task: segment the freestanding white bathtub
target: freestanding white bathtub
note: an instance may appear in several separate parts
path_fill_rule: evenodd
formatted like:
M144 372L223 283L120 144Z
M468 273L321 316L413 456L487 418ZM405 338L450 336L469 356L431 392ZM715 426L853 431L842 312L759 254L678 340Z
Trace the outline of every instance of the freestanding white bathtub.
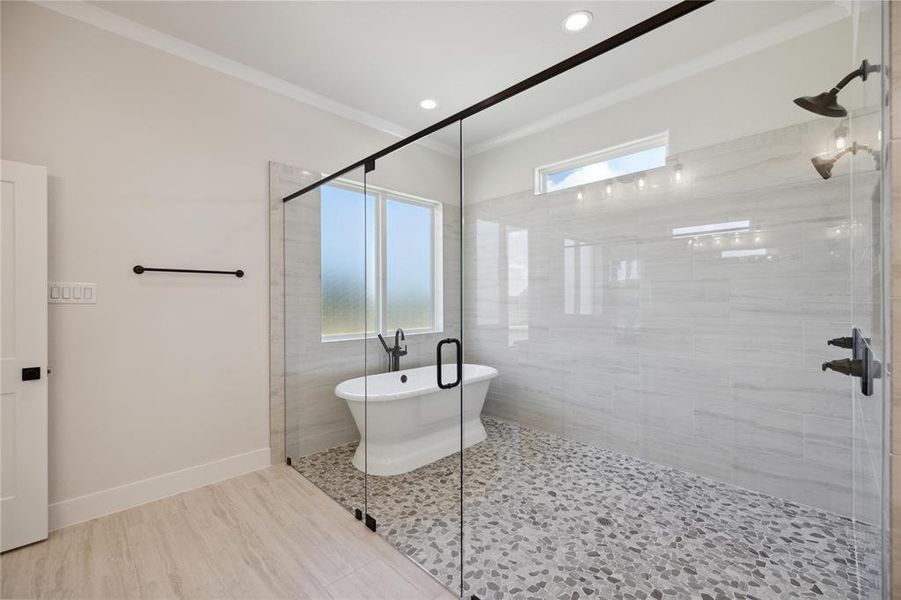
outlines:
M336 395L346 401L361 435L361 442L353 457L354 467L373 475L395 475L405 473L460 451L460 386L445 390L438 388L435 365L350 379L341 383L335 389ZM497 376L497 370L488 366L465 364L463 370L463 446L467 447L485 440L487 436L480 418L490 380ZM456 364L442 364L442 373L445 381L452 380L456 372Z

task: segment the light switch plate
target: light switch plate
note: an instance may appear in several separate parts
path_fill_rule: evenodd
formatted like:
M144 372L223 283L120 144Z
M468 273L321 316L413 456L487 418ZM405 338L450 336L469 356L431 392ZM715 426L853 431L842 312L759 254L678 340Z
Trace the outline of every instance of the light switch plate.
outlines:
M48 303L86 304L96 304L97 292L95 283L75 282L48 282Z

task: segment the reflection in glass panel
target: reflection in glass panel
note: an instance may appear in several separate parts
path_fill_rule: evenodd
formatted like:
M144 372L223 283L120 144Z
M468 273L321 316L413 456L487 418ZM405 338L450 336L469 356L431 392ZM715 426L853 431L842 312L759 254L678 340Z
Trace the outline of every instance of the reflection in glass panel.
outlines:
M590 315L594 312L595 294L594 272L595 266L595 246L588 243L566 239L564 243L564 314ZM621 281L626 277L631 277L623 270L630 267L622 260L617 266L616 278Z
M517 342L528 340L529 310L528 302L529 280L529 233L527 229L507 228L507 292L509 343L512 347Z
M593 296L593 255L594 247L586 244L579 245L579 280L578 284L579 294L579 314L586 315L592 314Z
M576 260L575 243L571 240L564 241L564 310L565 314L575 314L576 290L575 292L576 274Z
M479 284L475 289L476 302L477 307L475 316L477 324L485 326L498 325L500 321L500 281L499 277L500 261L500 227L498 223L479 219L475 224L476 235L475 242L476 273Z

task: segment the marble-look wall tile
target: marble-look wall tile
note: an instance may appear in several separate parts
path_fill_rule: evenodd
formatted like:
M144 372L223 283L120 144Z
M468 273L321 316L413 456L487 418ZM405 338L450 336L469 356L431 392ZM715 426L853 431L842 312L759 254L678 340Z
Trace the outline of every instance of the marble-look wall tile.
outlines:
M851 421L850 395L850 381L836 377L825 377L819 367L781 367L753 364L737 364L732 367L732 398L738 403L786 411L845 419Z
M680 467L692 472L720 480L732 480L733 476L732 472L733 466L732 448L729 444L696 436L690 431L665 427L651 427L644 430L643 455L649 460L664 464L671 462L673 454L678 454L680 458Z
M574 404L566 403L565 408L563 436L578 441L586 442L620 452L635 455L642 454L642 446L643 434L642 427L636 423L615 418L611 414Z
M849 515L853 493L852 458L855 438L849 379L820 370L821 363L847 354L824 342L847 333L853 319L866 314L871 300L852 288L852 240L858 257L864 246L849 224L850 177L842 174L825 183L811 170L809 161L835 126L830 119L819 120L681 154L677 158L691 178L683 186L658 173L650 175L651 191L616 182L614 196L607 196L601 184L536 197L531 189L497 199L477 199L465 205L465 339L468 360L496 366L500 373L489 389L486 412L569 437ZM749 220L746 231L690 237L674 235L674 228ZM528 236L527 261L511 256L507 241L510 234ZM872 190L879 182L878 172L855 172L855 186Z
M270 241L269 245L270 265L269 279L270 283L269 299L270 313L270 345L269 349L270 365L270 399L269 403L270 425L270 451L272 464L283 464L286 457L286 414L285 367L286 362L285 349L285 295L284 229L285 206L282 200L286 195L314 181L315 177L309 172L296 167L269 162L269 203Z
M804 458L804 415L790 412L773 410L744 404L737 404L734 416L734 446L775 453L785 457Z
M822 465L800 458L738 446L734 447L733 471L733 480L737 485L783 498L789 498L810 506L814 506L849 516L853 507L852 495L849 491L852 473L849 464L846 468Z

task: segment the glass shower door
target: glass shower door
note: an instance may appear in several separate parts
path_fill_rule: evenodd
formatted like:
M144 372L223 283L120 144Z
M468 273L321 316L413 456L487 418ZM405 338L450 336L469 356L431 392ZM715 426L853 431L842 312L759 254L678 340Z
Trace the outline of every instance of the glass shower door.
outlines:
M286 448L289 464L348 511L361 517L366 513L365 462L364 374L365 354L364 340L371 297L372 234L367 231L375 201L364 193L362 168L293 199L284 205L285 351L285 392ZM319 176L285 166L282 176L286 195L310 184Z
M459 594L461 587L461 387L457 375L461 360L460 273L461 249L459 127L455 124L381 158L366 166L365 188L376 204L368 230L375 236L373 313L366 343L366 449L367 525L437 579L434 588L409 591L410 597L432 597L440 591L439 583Z
M853 429L852 436L852 524L857 565L856 574L859 598L883 598L889 591L885 555L887 517L884 511L887 504L886 422L887 380L882 371L888 360L890 326L886 319L887 239L891 221L885 196L889 176L883 159L886 155L886 100L889 86L887 41L888 6L875 2L859 2L854 5L853 21L856 33L850 64L852 69L865 60L881 69L861 85L848 119L850 139L875 151L858 151L851 154L849 179L850 223L847 233L850 239L852 318L852 337L851 360L857 361L850 392Z

